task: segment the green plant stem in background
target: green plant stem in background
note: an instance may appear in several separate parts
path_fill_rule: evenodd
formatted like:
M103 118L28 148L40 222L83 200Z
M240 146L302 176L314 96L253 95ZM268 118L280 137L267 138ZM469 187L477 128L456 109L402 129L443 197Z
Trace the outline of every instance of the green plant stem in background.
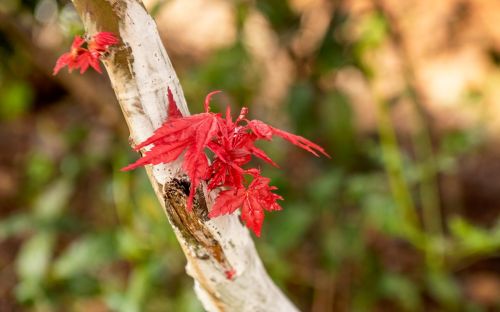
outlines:
M440 208L439 189L436 162L432 146L432 141L429 126L426 120L422 101L417 89L414 85L413 71L407 67L406 72L406 80L407 86L410 91L410 96L413 107L417 129L413 133L413 139L417 161L419 162L421 172L419 181L422 210L422 216L423 228L427 233L441 237L444 232L441 212Z
M425 233L425 240L424 247L428 264L442 264L443 254L442 247L444 230L440 206L439 191L436 162L432 146L430 126L425 110L423 93L420 89L416 82L414 69L412 64L412 60L408 52L397 20L383 1L373 0L375 6L386 22L387 32L388 37L398 56L401 60L404 81L413 110L413 115L416 125L416 130L412 132L412 138L416 156L416 161L419 168L419 189L420 201L422 212L422 225Z
M443 232L438 190L436 162L433 151L430 131L426 116L423 97L417 85L411 59L404 44L397 20L393 17L389 9L380 1L374 0L374 4L386 21L387 32L389 40L396 51L401 61L405 85L412 105L414 118L416 125L416 129L412 134L413 143L415 148L416 158L420 166L421 171L419 182L423 227L426 232L435 235L441 236Z
M423 229L426 234L425 239L425 248L426 258L428 265L441 266L444 258L443 241L443 236L444 232L440 207L439 190L436 163L433 151L430 131L425 121L424 114L417 95L410 85L412 97L412 101L414 108L414 117L416 120L417 128L412 134L413 143L415 147L416 158L420 169L419 184L419 188L422 211L422 223Z
M401 157L394 128L391 121L386 101L376 96L377 106L377 112L378 128L382 149L385 169L388 175L390 186L398 208L398 213L402 220L406 226L406 231L410 231L410 235L417 227L417 217L414 205L407 182L404 176L403 166Z

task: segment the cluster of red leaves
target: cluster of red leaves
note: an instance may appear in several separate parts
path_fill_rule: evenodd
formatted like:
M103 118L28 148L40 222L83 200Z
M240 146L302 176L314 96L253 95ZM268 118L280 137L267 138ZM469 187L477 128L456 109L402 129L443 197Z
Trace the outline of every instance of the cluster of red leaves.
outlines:
M101 56L107 51L110 46L118 44L119 40L111 32L99 32L87 40L79 36L75 36L69 52L65 53L59 57L54 68L53 74L56 75L63 67L68 66L69 72L80 67L80 74L83 74L87 70L89 66L95 69L97 72L102 73L99 63ZM86 43L86 49L84 46Z
M209 102L211 97L219 90L208 94L204 104L205 112L187 117L183 117L179 111L170 90L168 90L168 119L151 137L134 147L136 151L152 144L151 149L145 153L143 157L134 163L121 170L129 170L149 164L169 163L175 160L184 152L183 169L191 181L190 193L188 199L187 207L191 210L194 194L201 181L206 181L208 190L221 189L209 214L210 218L232 213L241 207L241 218L245 223L256 235L260 236L264 215L264 210L270 211L282 209L277 201L284 198L272 192L277 188L269 185L270 179L262 176L257 168L244 169L243 166L250 162L252 156L259 158L274 166L278 166L262 151L253 144L258 140L271 140L273 136L278 136L308 151L317 156L321 154L330 157L321 147L302 137L272 127L258 120L250 120L246 118L248 108L243 108L235 122L232 119L229 105L224 116L210 112ZM206 153L206 149L211 150L214 156L210 165ZM252 178L251 182L246 186L244 175Z

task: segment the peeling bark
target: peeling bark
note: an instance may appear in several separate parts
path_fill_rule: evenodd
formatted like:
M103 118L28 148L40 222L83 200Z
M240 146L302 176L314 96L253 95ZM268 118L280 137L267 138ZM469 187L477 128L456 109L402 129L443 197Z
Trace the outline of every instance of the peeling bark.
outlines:
M285 297L268 276L256 251L248 230L244 228L236 215L224 216L209 221L207 215L213 199L204 190L198 190L192 212L186 211L186 200L190 183L180 169L180 161L172 164L151 166L146 168L150 181L187 258L187 273L194 278L196 294L207 311L297 311L293 304ZM180 111L183 115L190 115L179 81L163 46L155 24L139 0L73 0L88 34L93 34L98 31L111 31L120 38L121 44L113 48L104 63L130 131L130 144L135 145L149 137L163 123L167 116L167 88L171 89Z

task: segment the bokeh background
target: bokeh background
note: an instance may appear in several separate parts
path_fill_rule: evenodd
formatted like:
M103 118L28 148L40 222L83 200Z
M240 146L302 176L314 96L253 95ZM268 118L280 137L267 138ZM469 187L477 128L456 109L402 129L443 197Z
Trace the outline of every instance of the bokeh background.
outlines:
M319 142L333 156L332 160L316 158L280 140L262 147L281 165L281 170L262 167L285 198L283 211L267 214L261 239L254 240L271 277L303 311L500 311L500 2L493 0L175 0L146 0L146 6L156 20L182 84L192 113L201 112L203 98L210 90L223 89L226 97L214 106L221 110L228 101L234 107L249 106L253 117ZM193 282L184 272L185 260L142 169L125 173L118 170L139 157L128 146L128 133L106 75L51 74L57 56L67 50L74 35L83 33L82 26L69 0L1 0L0 11L0 311L203 311L192 290Z

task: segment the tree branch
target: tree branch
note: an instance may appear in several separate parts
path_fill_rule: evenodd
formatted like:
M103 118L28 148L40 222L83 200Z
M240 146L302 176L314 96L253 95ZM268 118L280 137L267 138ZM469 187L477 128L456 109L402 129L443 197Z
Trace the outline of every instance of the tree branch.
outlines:
M256 251L248 230L242 226L237 216L231 215L209 220L207 215L213 199L206 192L199 190L195 199L193 213L186 210L186 192L189 188L189 182L180 169L180 162L167 165L158 165L146 168L149 178L157 196L171 224L188 261L187 273L195 279L195 291L207 311L298 311L274 284L267 274ZM104 62L114 90L129 128L131 145L135 145L149 137L167 118L167 88L171 89L180 111L187 116L189 112L178 79L160 39L155 23L146 11L140 0L73 0L88 34L93 34L97 31L111 31L120 37L121 45L113 49Z

